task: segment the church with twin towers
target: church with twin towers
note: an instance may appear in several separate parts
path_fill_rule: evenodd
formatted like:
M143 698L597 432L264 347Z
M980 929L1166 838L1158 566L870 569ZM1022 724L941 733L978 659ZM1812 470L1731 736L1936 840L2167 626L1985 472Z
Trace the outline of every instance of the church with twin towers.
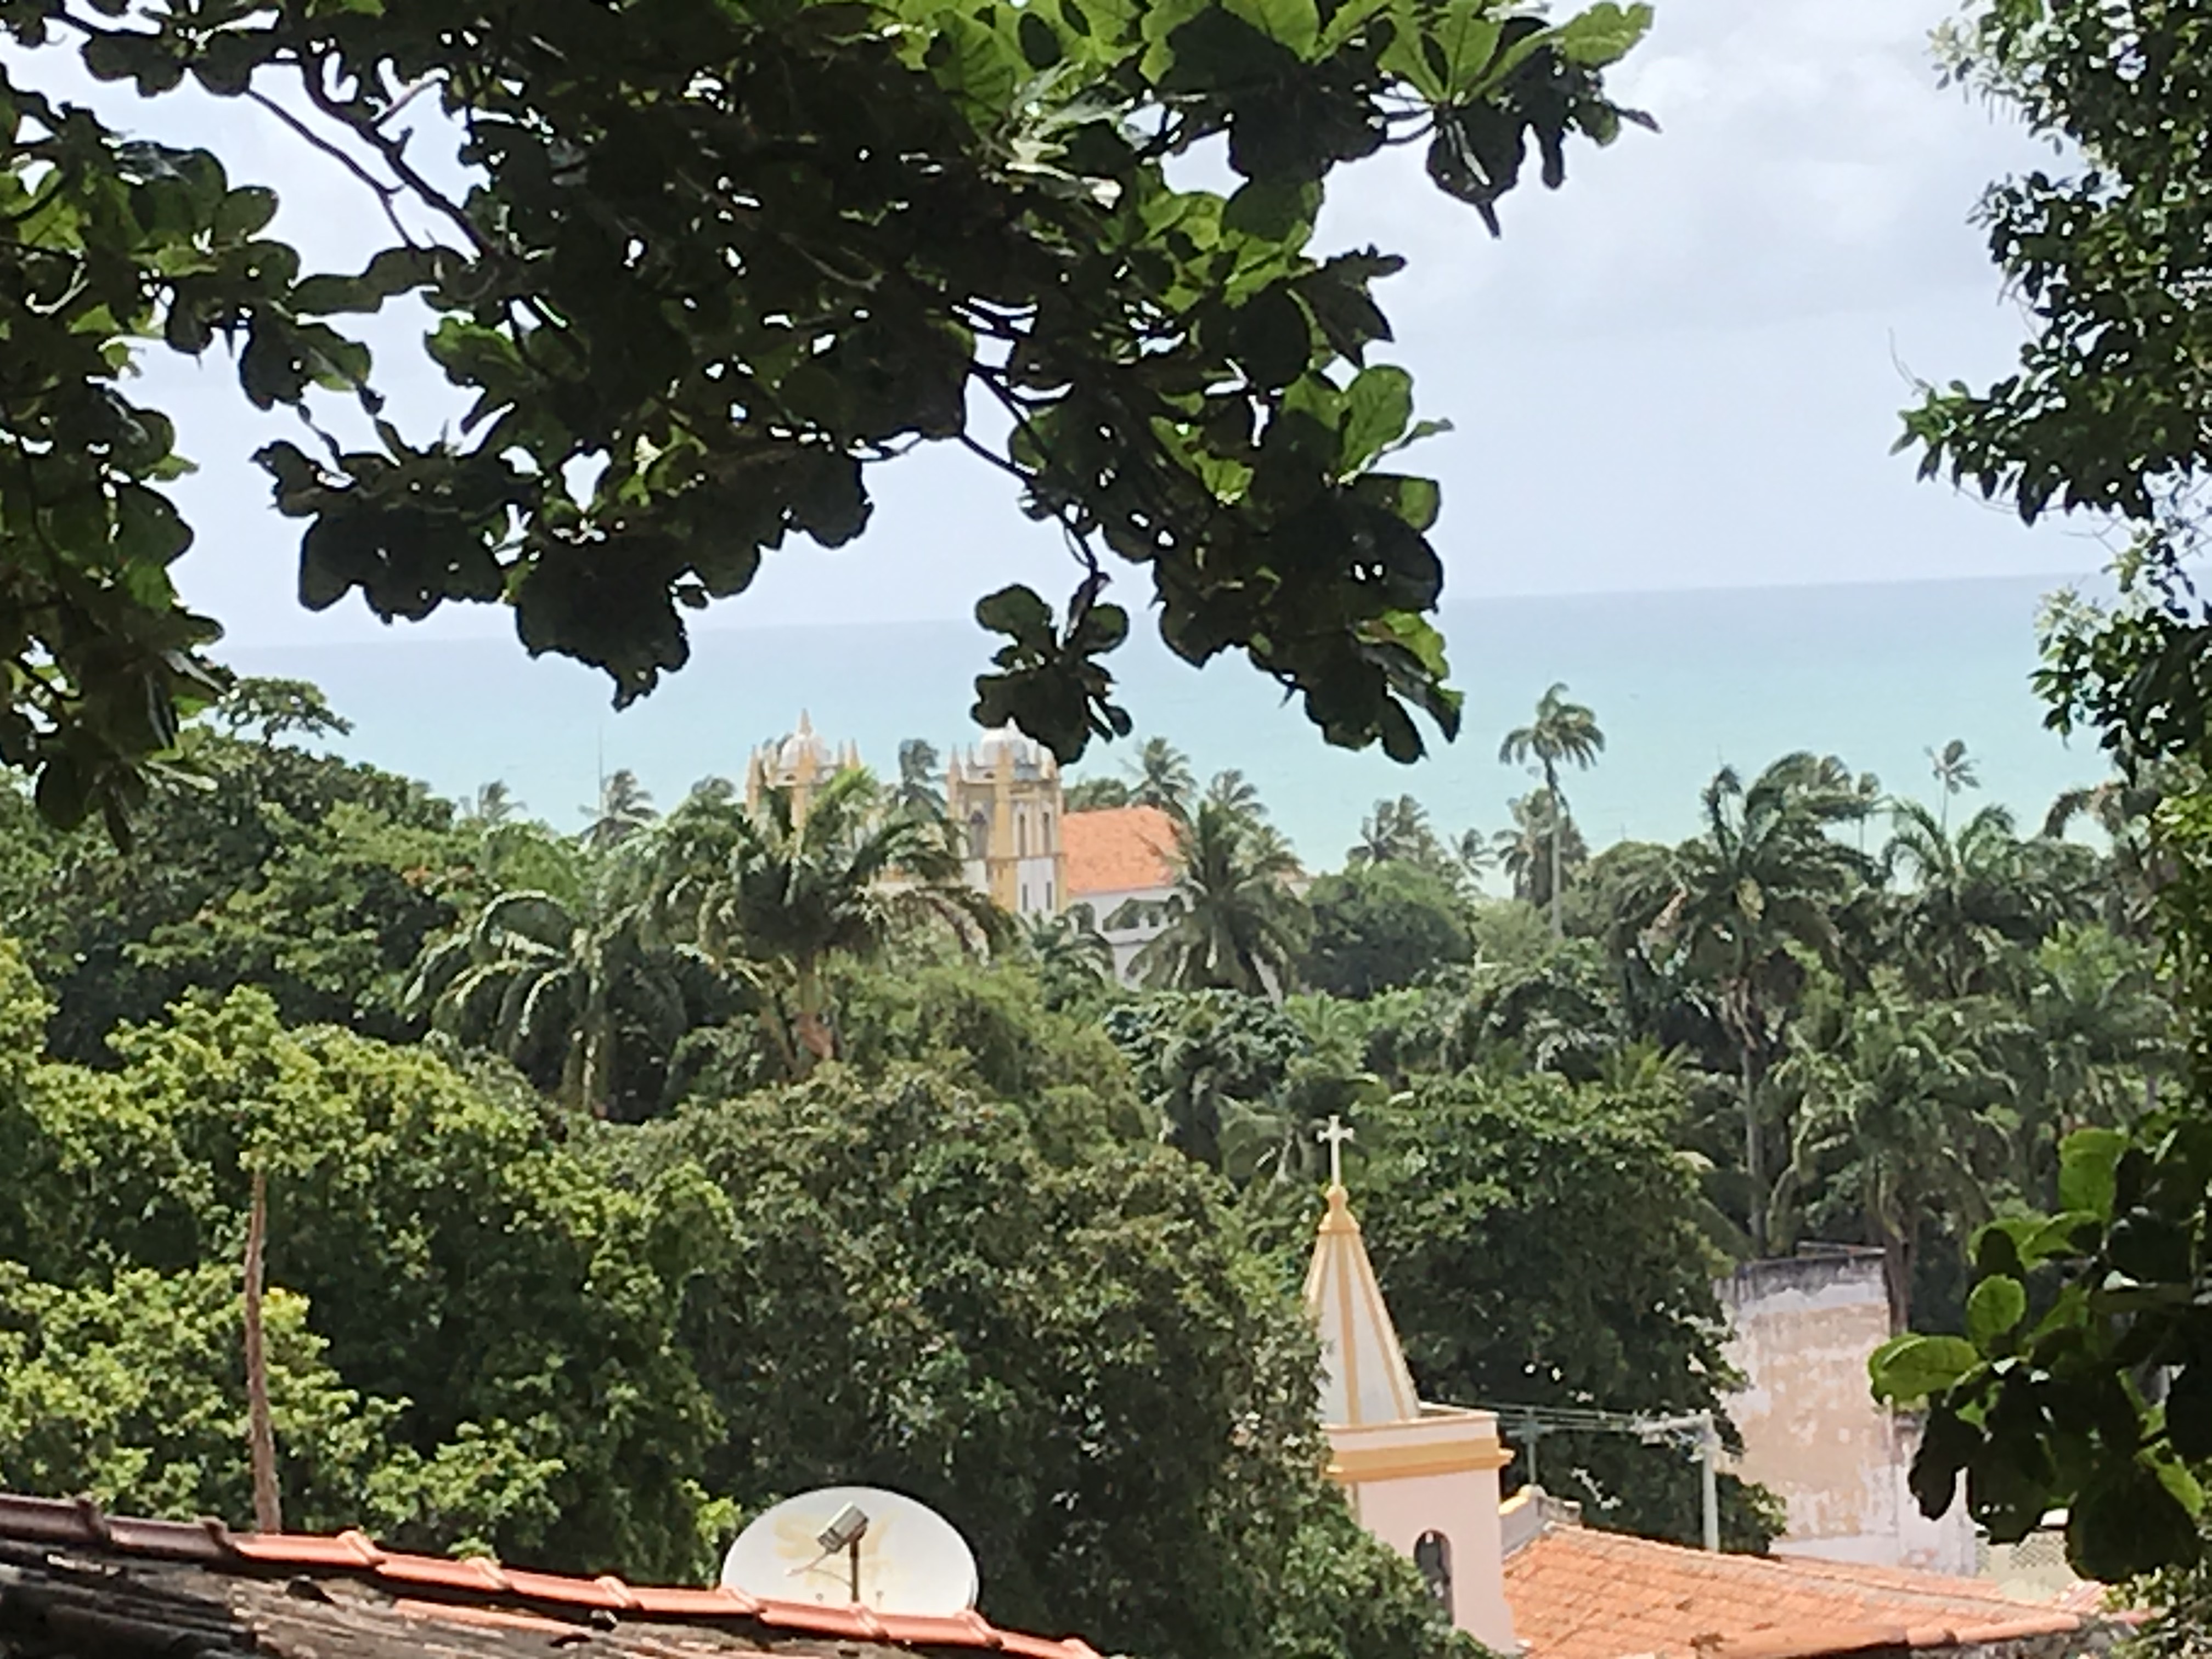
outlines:
M1046 747L1009 725L951 750L941 782L947 817L962 838L967 882L1017 918L1043 919L1075 914L1106 934L1124 978L1143 943L1156 934L1176 882L1176 845L1174 822L1156 808L1136 806L1070 812L1066 805L1060 764ZM814 793L841 771L864 764L856 744L829 739L803 711L793 732L754 750L748 760L744 788L748 805L757 808L769 790L785 790L801 819Z

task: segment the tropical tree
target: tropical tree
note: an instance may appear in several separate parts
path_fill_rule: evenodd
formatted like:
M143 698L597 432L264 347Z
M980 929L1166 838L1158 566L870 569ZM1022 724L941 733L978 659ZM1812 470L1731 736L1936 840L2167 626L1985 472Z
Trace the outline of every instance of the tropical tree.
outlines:
M479 786L471 797L463 803L463 815L465 822L489 830L503 825L526 809L504 781L494 780Z
M1589 707L1566 701L1567 686L1555 683L1539 701L1531 723L1507 732L1499 748L1500 763L1521 765L1534 758L1541 775L1546 796L1557 808L1551 819L1549 911L1553 938L1563 937L1564 839L1568 806L1559 783L1559 769L1563 763L1586 770L1605 748L1605 738Z
M1265 819L1267 813L1257 788L1240 769L1227 769L1215 774L1206 787L1204 800L1226 810L1256 820Z
M2104 834L2111 862L2110 878L2104 884L2107 923L2117 932L2140 938L2150 933L2157 893L2164 878L2153 834L2154 816L2166 792L2161 781L2176 769L2138 763L2132 777L2123 773L2095 785L2069 789L2055 798L2043 822L2043 836L2054 841L2066 836L2075 822L2086 820Z
M1960 1237L1988 1217L2008 1163L2019 1084L1991 1051L1992 1009L1985 1004L1872 995L1852 1000L1830 1030L1799 1045L1778 1070L1778 1079L1801 1091L1791 1146L1791 1172L1798 1184L1820 1194L1810 1213L1816 1221L1839 1207L1854 1210L1881 1254L1893 1333L1909 1329L1917 1254L1924 1230L1940 1225Z
M788 790L769 789L755 811L733 804L706 803L673 814L653 856L649 908L668 936L695 946L723 968L747 975L763 997L763 1021L789 1073L797 1077L838 1051L826 969L835 960L869 961L879 957L902 930L916 926L945 930L965 946L976 947L1000 933L1004 919L988 898L966 884L963 857L950 825L892 805L865 769L843 769L813 793L802 820Z
M1070 812L1122 808L1131 805L1131 792L1127 784L1121 779L1108 777L1091 777L1079 780L1066 787L1064 796L1065 809Z
M652 805L650 793L644 789L634 771L623 768L602 778L598 805L586 811L591 821L581 836L586 846L595 853L609 853L653 822L657 815Z
M1911 883L1895 908L1894 923L1906 982L1923 996L1954 998L1995 990L2010 954L2032 946L2045 930L2046 907L2032 886L2033 866L2014 830L2012 815L2000 805L1984 806L1952 838L1941 816L1916 802L1899 801L1892 805L1893 832L1883 854L1887 866L1905 875Z
M1139 951L1136 968L1147 984L1191 990L1218 988L1277 999L1287 989L1290 970L1303 941L1304 908L1290 888L1299 867L1288 848L1272 830L1216 803L1201 801L1194 816L1177 825L1176 875L1166 927Z
M1348 867L1376 866L1396 861L1434 865L1443 861L1443 854L1425 808L1411 794L1402 794L1394 799L1379 800L1361 824L1358 841L1345 855Z
M407 988L405 1006L457 1041L501 1054L569 1106L599 1115L644 1116L659 1105L659 1087L648 1087L688 1031L724 1017L732 1008L732 989L704 957L653 938L641 907L620 898L616 884L604 879L586 903L573 907L543 891L507 892L495 897L464 929L424 950Z
M1187 817L1199 791L1188 757L1164 738L1157 737L1146 739L1127 769L1130 781L1128 804L1156 807L1180 821Z
M1952 799L1965 791L1981 787L1976 764L1962 739L1953 738L1940 750L1930 748L1925 750L1932 775L1942 792L1939 823L1948 832L1948 814Z
M1540 787L1508 803L1512 827L1496 833L1492 839L1494 861L1510 882L1516 897L1547 911L1556 925L1560 882L1588 861L1588 848L1580 830L1557 797Z
M942 816L945 810L945 799L940 784L942 760L939 749L923 738L910 738L901 741L897 753L899 781L895 797L900 805L908 811L921 817Z
M1029 921L1024 942L1049 998L1056 1000L1109 983L1114 978L1114 948L1086 910L1053 916L1033 916Z
M1364 1000L1390 988L1414 984L1474 959L1465 900L1446 876L1422 864L1395 860L1358 866L1318 878L1307 896L1312 919L1306 947L1300 957L1299 979L1312 988L1337 996Z
M1713 988L1716 1012L1735 1054L1742 1127L1749 1231L1755 1250L1767 1248L1768 1168L1763 1108L1765 1075L1780 1056L1783 1022L1806 983L1807 957L1835 963L1844 953L1838 915L1863 884L1862 860L1831 836L1828 827L1844 816L1840 803L1822 787L1823 768L1814 756L1798 752L1778 761L1747 786L1734 769L1723 768L1703 793L1704 832L1676 852L1674 891L1650 932L1663 966Z

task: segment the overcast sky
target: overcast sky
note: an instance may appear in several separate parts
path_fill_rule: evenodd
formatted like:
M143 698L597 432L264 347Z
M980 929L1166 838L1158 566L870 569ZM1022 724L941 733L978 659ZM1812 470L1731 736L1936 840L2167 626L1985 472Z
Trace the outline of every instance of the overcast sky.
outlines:
M2001 295L1969 214L1989 179L2042 158L2023 134L1935 79L1926 36L1949 9L1942 0L1661 0L1656 33L1615 78L1619 95L1658 117L1661 136L1632 131L1610 151L1574 150L1566 189L1510 198L1502 241L1425 182L1415 155L1393 155L1341 177L1322 229L1325 246L1375 243L1411 256L1411 269L1381 289L1425 413L1456 428L1410 458L1443 480L1449 597L2089 572L2104 550L2081 531L2038 530L1915 477L1910 459L1889 455L1911 379L1984 378L2008 367L2021 325ZM963 617L985 586L1026 576L1054 593L1068 584L1058 540L1021 518L1002 479L949 450L878 470L878 514L861 545L830 555L804 544L772 557L754 592L714 614L740 623ZM200 540L180 569L186 596L249 644L374 638L384 630L356 602L313 617L291 601L296 528L268 509L266 482L246 459L285 423L255 419L213 356L198 369L158 364L140 390L176 411L201 473L186 485ZM161 108L159 137L217 139L239 177L275 184L287 198L276 229L331 260L358 259L379 230L366 195L236 104ZM406 332L386 325L380 376L406 416L434 422L444 387L407 359ZM506 632L501 613L479 607L426 625L438 633ZM131 110L104 88L97 101L128 125Z

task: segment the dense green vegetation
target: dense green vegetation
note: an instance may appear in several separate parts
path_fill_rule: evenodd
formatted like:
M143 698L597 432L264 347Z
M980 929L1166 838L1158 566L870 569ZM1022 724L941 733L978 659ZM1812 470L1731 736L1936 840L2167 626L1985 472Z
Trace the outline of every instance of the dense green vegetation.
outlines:
M1153 1655L1442 1651L1411 1569L1364 1538L1320 1476L1310 1338L1295 1297L1317 1209L1317 1127L1346 1119L1360 1211L1424 1389L1468 1402L1679 1413L1719 1405L1728 1380L1712 1280L1736 1258L1816 1239L1881 1248L1899 1316L1960 1322L1964 1239L1977 1221L2051 1199L2066 1129L2132 1123L2178 1058L2124 860L1982 809L1955 823L1812 756L1710 781L1705 831L1685 845L1587 848L1549 781L1502 836L1441 834L1411 798L1380 802L1337 872L1310 878L1238 776L1200 787L1171 745L1148 744L1123 787L1175 816L1183 868L1164 928L1124 988L1081 920L1018 927L967 891L925 781L842 774L801 811L709 781L664 815L619 775L580 836L524 819L495 786L461 805L321 750L341 728L310 687L247 682L186 732L190 768L152 793L137 847L49 829L9 793L0 927L0 1485L89 1492L127 1509L250 1514L237 1275L254 1176L268 1188L270 1387L287 1522L643 1577L699 1573L740 1515L806 1485L851 1478L900 1486L942 1507L977 1544L994 1616ZM1695 1469L1664 1448L1559 1436L1546 1475L1602 1523L1693 1539ZM1727 1536L1756 1547L1774 1526L1764 1498L1726 1482Z
M2028 305L2030 332L2016 371L1985 386L1929 387L1905 434L1929 475L1944 474L2010 503L2025 520L2080 511L2130 531L2115 605L2068 600L2049 616L2042 681L2057 727L2095 732L2120 769L2112 785L2061 802L2054 817L2092 816L2113 837L2108 923L2122 934L2151 931L2188 1060L2142 1115L2059 1110L2055 1124L2075 1131L2053 1163L2045 1145L2017 1178L2033 1210L1997 1216L1975 1244L1964 1335L1929 1331L1892 1346L1874 1367L1882 1393L1930 1407L1914 1480L1925 1508L1950 1503L1961 1474L1975 1516L1999 1540L2013 1540L2063 1507L2075 1566L2095 1577L2167 1570L2149 1591L2174 1607L2154 1650L2202 1650L2212 1457L2212 615L2191 568L2204 549L2212 419L2203 375L2212 319L2203 298L2212 270L2212 9L2196 0L2106 6L2040 0L1981 0L1943 36L1954 73L2057 145L2055 165L1994 185L1982 204L1993 259ZM2130 1023L2085 1044L2080 1018L2100 1000L2129 1000L2141 969L2090 935L2061 945L2033 1022L2038 1093L2079 1098L2072 1068ZM1948 852L1919 825L1920 862L1931 928L1988 885L1990 849L1961 837ZM1910 1047L1897 1039L1927 1019L1905 1008L1852 1039L1893 1080L1950 1048L1948 1033ZM1937 990L1972 983L1975 963L1930 958ZM1954 1174L1925 1162L1869 1179L1951 1182ZM1859 1093L1859 1110L1904 1091L1888 1084ZM1987 1085L1974 1067L1945 1066L1972 1091Z

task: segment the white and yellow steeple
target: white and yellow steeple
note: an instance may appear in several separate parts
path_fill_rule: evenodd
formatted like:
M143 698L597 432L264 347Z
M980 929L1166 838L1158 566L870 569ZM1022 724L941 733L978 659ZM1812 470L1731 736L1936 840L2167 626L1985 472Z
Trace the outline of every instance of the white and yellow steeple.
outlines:
M1421 1402L1342 1182L1341 1148L1352 1133L1334 1117L1321 1137L1329 1144L1331 1178L1305 1284L1304 1301L1322 1341L1321 1417L1331 1445L1330 1476L1346 1492L1367 1530L1416 1561L1451 1621L1498 1654L1518 1651L1503 1586L1499 1472L1510 1460L1492 1413Z

